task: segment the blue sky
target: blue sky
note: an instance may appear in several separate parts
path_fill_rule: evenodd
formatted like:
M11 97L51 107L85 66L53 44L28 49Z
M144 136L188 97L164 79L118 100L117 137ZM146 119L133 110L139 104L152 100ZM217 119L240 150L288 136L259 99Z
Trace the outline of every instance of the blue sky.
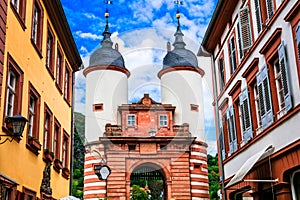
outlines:
M99 48L105 24L104 12L105 14L106 5L110 13L109 22L110 30L112 34L111 38L114 43L118 43L120 51L124 58L126 67L131 73L129 80L129 103L140 99L144 93L149 93L154 100L160 101L160 87L157 72L162 68L162 60L166 53L166 43L169 42L173 43L177 24L177 19L175 18L177 7L173 0L139 0L135 1L131 0L114 0L112 5L107 5L101 0L92 1L92 0L83 1L75 0L61 0L62 4L77 46L85 67L87 67L90 55L97 48ZM217 2L217 0L185 0L179 8L181 15L180 21L185 43L187 44L186 48L192 50L196 55L207 27ZM212 92L209 86L211 85L211 74L206 74L204 78L204 89L206 142L210 145L207 152L214 155L216 151L214 122L213 121ZM75 111L84 113L85 107L85 79L80 70L76 75L76 82Z

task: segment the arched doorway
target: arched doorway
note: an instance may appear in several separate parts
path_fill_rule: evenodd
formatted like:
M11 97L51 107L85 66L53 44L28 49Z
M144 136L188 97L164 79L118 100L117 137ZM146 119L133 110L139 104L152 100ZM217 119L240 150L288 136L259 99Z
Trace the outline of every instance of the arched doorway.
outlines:
M167 199L167 194L166 177L162 169L158 166L152 163L145 163L136 167L132 172L130 176L130 181L131 193L133 196L137 189L145 191L148 195L148 199L155 200L163 200Z

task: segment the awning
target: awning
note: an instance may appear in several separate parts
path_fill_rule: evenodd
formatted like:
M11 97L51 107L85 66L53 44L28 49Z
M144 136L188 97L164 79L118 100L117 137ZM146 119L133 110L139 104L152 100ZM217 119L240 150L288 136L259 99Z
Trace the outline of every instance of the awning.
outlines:
M274 149L273 145L270 145L265 148L248 159L237 172L235 175L225 187L225 189L230 187L231 186L236 184L239 182L243 181L243 180L246 175L251 169L258 161L263 159L268 156L272 153Z

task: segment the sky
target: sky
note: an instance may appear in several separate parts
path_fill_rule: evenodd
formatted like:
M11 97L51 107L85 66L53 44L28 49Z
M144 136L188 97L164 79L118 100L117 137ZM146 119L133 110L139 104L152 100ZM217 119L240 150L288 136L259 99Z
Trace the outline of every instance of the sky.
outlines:
M129 84L129 103L138 101L142 98L144 93L149 93L154 100L160 102L160 81L157 77L157 73L162 67L163 58L166 54L166 42L174 43L174 35L177 25L176 12L178 8L181 14L180 22L182 31L184 35L183 39L186 44L186 48L197 54L204 35L218 0L183 0L181 5L175 4L175 0L113 0L111 4L107 5L104 0L61 0L66 16L79 52L83 61L85 69L89 64L89 58L92 52L101 46L100 45L105 25L105 19L104 14L107 7L109 14L109 26L112 34L111 38L114 43L118 43L120 53L123 55L126 68L132 73L128 80ZM212 155L216 155L215 130L213 116L211 80L211 74L206 73L203 80L205 125L206 142L208 143L208 153ZM75 99L75 112L79 112L85 114L85 79L81 70L76 72Z

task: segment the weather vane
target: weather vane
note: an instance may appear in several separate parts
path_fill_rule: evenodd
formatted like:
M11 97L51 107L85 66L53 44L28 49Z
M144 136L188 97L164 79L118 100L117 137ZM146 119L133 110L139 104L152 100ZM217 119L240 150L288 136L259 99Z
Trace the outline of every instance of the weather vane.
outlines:
M104 0L104 2L106 5L105 17L108 18L109 16L109 14L107 6L108 4L112 4L113 2L110 0Z
M179 5L183 5L183 1L177 0L173 2L177 5L176 19L177 18L178 20L180 18Z

